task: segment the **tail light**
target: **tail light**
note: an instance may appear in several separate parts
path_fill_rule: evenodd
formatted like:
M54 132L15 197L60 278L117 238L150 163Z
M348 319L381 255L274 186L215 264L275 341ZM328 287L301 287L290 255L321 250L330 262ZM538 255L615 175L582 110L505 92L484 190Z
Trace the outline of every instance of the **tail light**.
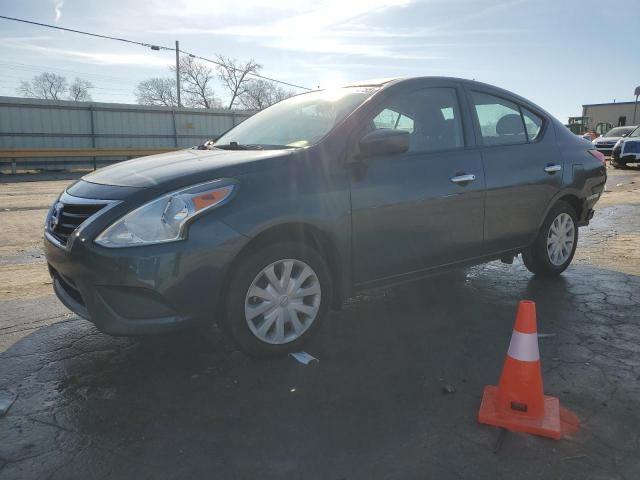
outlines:
M593 149L587 151L594 157L594 158L598 160L604 165L606 165L606 159L605 155L597 150Z

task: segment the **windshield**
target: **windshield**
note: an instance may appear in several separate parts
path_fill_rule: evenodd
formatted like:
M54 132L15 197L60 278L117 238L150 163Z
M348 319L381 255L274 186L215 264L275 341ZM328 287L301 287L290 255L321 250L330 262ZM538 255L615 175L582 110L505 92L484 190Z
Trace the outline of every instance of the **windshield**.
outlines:
M308 146L317 142L323 137L336 125L375 92L377 88L348 87L331 90L317 91L296 96L280 102L252 116L222 136L213 146L223 148L235 142L240 146L246 146L270 148L296 148Z
M640 137L640 127L638 127L628 136L631 137Z
M603 137L621 137L626 134L627 134L633 130L633 128L627 127L617 127L610 130L605 134L604 133Z

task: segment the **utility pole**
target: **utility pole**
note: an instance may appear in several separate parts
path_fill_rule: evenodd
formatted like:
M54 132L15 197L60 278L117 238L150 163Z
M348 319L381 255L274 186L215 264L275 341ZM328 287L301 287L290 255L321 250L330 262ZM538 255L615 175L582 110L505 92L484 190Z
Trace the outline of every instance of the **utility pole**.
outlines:
M175 40L176 63L176 79L177 95L177 99L178 107L181 107L181 99L180 76L180 58L179 41Z
M634 112L633 125L637 125L636 120L636 115L638 103L638 99L640 95L640 86L636 87L636 88L634 93L636 97L634 108Z

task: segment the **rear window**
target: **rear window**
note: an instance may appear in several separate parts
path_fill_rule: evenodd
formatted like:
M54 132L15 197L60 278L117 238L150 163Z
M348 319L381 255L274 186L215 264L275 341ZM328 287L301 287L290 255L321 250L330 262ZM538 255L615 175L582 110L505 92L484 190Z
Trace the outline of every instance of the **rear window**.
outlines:
M543 123L543 119L539 116L527 109L522 106L522 112L526 130L527 138L528 136L529 141L534 141L539 138L542 128Z

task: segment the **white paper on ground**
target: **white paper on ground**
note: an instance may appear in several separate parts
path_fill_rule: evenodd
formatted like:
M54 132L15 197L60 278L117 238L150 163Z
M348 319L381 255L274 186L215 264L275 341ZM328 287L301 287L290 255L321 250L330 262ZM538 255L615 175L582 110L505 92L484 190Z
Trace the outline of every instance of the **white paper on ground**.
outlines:
M299 362L303 364L307 365L312 362L315 361L319 362L319 360L306 352L292 352L288 354L291 356Z
M0 390L0 418L6 415L11 407L15 401L17 397L17 393L7 390Z

